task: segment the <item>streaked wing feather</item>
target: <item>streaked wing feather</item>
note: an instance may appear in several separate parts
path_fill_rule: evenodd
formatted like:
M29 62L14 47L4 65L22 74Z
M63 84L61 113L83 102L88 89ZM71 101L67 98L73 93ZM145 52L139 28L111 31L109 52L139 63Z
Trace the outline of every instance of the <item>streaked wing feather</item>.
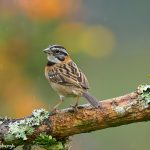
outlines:
M58 83L61 84L68 86L75 86L79 88L81 88L88 89L89 87L88 81L87 80L85 76L80 69L78 69L77 65L73 62L72 61L66 64L61 65L57 65L53 72L52 74L52 72L48 74L51 81L52 82Z
M65 81L60 75L59 73L58 75L58 73L54 71L55 72L52 72L53 70L52 71L48 73L48 76L51 82L58 83L64 83Z
M63 69L64 68L63 70L62 71L61 73L65 76L63 77L67 78L68 82L73 82L73 84L78 85L78 87L86 89L90 88L89 87L88 81L86 77L82 72L73 61L71 61L68 63L63 65ZM63 71L64 70L65 70L67 71Z

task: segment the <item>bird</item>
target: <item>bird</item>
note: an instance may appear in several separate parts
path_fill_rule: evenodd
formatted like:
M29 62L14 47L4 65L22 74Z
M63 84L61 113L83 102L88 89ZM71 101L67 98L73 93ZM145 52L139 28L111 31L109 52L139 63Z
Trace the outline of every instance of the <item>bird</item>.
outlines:
M100 106L100 102L93 96L89 93L89 83L85 75L81 70L74 62L67 51L63 46L55 44L56 45L50 45L45 49L42 51L47 54L47 63L45 67L45 76L49 83L55 92L56 91L58 94L60 99L57 104L52 108L55 110L56 110L66 97L75 97L76 101L75 105L72 107L77 108L78 106L78 102L80 98L80 97L84 97L94 108L98 108Z

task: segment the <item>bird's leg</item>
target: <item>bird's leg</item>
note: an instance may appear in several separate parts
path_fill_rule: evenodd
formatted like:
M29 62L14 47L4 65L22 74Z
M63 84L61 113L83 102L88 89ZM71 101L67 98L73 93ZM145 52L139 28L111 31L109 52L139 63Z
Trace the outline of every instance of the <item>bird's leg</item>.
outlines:
M80 96L77 96L76 99L76 103L73 105L70 106L74 109L75 112L79 111L78 110L78 104Z
M50 108L50 112L55 113L57 113L57 109L59 106L60 105L64 102L64 99L61 98L57 104L51 109Z

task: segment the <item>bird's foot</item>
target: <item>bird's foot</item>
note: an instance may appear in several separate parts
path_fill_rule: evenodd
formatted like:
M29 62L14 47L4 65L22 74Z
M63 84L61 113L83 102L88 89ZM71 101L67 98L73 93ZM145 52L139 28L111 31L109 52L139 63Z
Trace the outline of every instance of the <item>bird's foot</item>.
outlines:
M50 109L50 114L53 115L59 113L61 111L57 108L53 108L51 109L50 107L49 111Z
M78 104L77 103L74 105L70 104L72 105L70 105L75 113L76 112L78 111Z

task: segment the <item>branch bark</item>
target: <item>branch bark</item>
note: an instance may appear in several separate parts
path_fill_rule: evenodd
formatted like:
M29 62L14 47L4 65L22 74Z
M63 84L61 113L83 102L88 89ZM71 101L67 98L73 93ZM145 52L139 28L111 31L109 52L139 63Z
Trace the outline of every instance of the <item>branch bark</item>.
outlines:
M93 108L88 104L80 106L77 112L74 112L72 108L68 108L63 110L56 114L48 114L45 110L41 109L39 110L35 110L31 116L19 119L1 119L0 124L0 144L12 144L16 146L21 145L27 143L31 143L37 140L37 137L43 133L47 135L51 135L57 139L61 139L77 134L98 130L111 127L114 127L131 123L145 121L150 121L150 85L140 85L134 92L118 97L101 101L101 108Z

